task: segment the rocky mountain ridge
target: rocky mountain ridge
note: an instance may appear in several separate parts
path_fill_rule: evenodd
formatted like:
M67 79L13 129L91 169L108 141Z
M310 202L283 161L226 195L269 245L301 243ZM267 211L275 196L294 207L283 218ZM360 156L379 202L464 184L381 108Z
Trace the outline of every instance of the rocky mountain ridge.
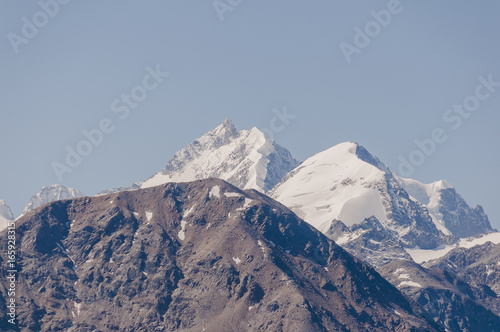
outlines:
M253 190L243 191L219 179L211 179L187 183L170 183L162 186L95 197L85 197L51 203L26 214L17 221L19 252L19 322L22 329L42 331L122 330L215 331L323 331L360 330L381 331L432 331L440 329L424 318L425 312L378 275L376 271L347 253L333 242L298 218L284 206ZM6 291L2 283L0 287L0 302L5 303ZM6 327L5 316L1 316L2 328ZM3 246L5 239L2 235L0 242Z
M500 300L492 290L482 285L472 285L456 275L445 270L436 268L425 268L411 261L406 260L402 261L394 261L378 269L383 276L405 294L424 307L434 320L447 331L496 331L500 330L499 304Z

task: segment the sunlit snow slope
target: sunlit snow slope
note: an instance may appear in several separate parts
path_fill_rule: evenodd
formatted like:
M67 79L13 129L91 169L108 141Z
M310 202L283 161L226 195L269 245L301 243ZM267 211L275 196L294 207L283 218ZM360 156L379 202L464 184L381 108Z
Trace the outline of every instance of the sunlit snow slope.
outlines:
M382 221L387 219L382 197L377 188L376 184L385 181L383 171L373 165L363 161L356 155L357 144L353 143L342 143L315 155L304 162L273 190L272 196L282 203L286 205L320 231L326 231L329 227L332 220L337 219L349 226L361 222L366 218L373 216Z
M291 209L303 219L336 241L343 242L347 249L369 251L375 260L380 255L380 251L390 246L393 250L385 256L383 263L395 257L405 257L403 246L410 247L433 248L444 243L445 231L444 227L434 223L426 208L408 195L388 168L357 143L346 142L338 145L312 156L291 172L270 192L271 196ZM441 226L442 231L438 230L437 226Z

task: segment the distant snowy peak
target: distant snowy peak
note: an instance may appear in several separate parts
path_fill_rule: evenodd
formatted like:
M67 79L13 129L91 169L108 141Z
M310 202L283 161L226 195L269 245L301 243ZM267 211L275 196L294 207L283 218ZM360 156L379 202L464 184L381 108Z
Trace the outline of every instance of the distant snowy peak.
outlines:
M384 264L396 257L404 257L403 247L429 249L456 241L456 237L465 237L493 231L486 215L480 206L471 208L447 181L442 180L429 184L423 184L415 180L400 178L378 159L357 143L348 142L337 145L311 157L286 175L280 183L271 190L270 195L293 211L303 219L356 255L368 255L367 260L374 265ZM394 248L389 251L380 254L381 250L389 247Z
M351 142L345 142L316 154L305 161L282 180L271 192L272 197L284 204L320 231L326 231L334 219L341 220L348 226L362 221L366 218L374 216L380 219L386 219L384 208L376 189L364 184L383 181L385 173L377 167L378 161L363 149L359 149L359 145ZM363 158L371 161L370 163L364 161L356 154L361 150Z
M9 222L15 219L10 208L6 203L5 201L1 200L0 201L0 231L1 231L7 228Z
M8 206L4 200L0 200L0 218L4 220L14 220L14 217L9 206Z
M288 174L271 192L271 196L291 209L306 221L335 240L351 238L356 230L371 217L375 217L387 232L384 236L388 238L397 233L396 240L401 240L403 244L431 248L442 243L443 234L436 227L425 208L415 201L411 199L395 178L389 168L357 143L345 142L314 155ZM348 228L341 231L334 223L340 220ZM365 234L361 228L358 233ZM331 227L336 229L333 235Z
M261 192L266 192L282 179L285 174L297 166L299 162L292 157L289 151L277 144L256 128L238 131L230 120L226 119L222 124L191 143L177 153L170 159L165 168L143 183L140 188L147 188L170 182L185 182L207 178L220 178L242 189L255 189Z
M463 238L479 234L488 233L494 231L491 226L488 217L484 212L482 207L478 205L472 208L465 201L447 181L442 180L429 184L424 184L412 179L398 178L399 182L411 196L427 208L432 218L443 226L456 236Z
M5 201L1 200L0 201L0 231L8 227L8 222L14 220L14 217L9 206L7 205Z
M22 214L25 214L37 208L38 207L51 202L64 199L70 199L79 197L84 196L81 192L73 188L69 188L56 184L51 185L42 187L40 192L32 196L30 200L24 209Z

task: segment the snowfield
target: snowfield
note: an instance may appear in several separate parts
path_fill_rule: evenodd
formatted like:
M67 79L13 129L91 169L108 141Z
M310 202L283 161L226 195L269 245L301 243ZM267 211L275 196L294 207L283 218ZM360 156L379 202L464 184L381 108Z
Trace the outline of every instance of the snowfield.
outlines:
M362 222L366 218L376 216L381 222L387 220L385 210L379 193L376 189L369 187L369 184L384 180L384 172L371 164L361 161L356 154L357 144L348 142L340 144L317 154L303 162L294 172L293 176L277 186L271 193L272 197L293 210L298 215L320 231L326 231L329 227L332 220L337 219L342 221L348 226Z
M440 258L444 256L451 251L456 248L471 248L475 246L484 244L488 242L492 242L494 244L500 244L500 232L494 232L496 233L491 233L478 237L473 237L461 239L456 245L452 245L442 246L435 249L429 250L425 250L417 248L405 248L405 249L415 262L420 264L428 261Z

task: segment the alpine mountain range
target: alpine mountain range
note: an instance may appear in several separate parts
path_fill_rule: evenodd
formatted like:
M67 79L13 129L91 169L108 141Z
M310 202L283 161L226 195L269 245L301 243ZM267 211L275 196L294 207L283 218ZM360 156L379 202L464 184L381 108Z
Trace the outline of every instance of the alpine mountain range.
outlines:
M257 129L237 130L228 118L223 123L175 153L163 169L147 179L125 187L104 190L92 197L86 197L76 189L55 185L45 187L31 198L21 216L16 219L21 239L23 273L28 273L22 293L25 309L20 315L20 321L28 330L81 329L123 329L125 322L137 330L163 327L170 331L216 330L214 317L219 317L226 331L235 326L228 306L220 302L217 310L202 310L193 302L216 301L215 290L227 297L236 309L233 314L241 320L240 328L247 330L320 331L362 330L427 331L500 331L500 235L492 227L481 205L471 207L446 180L426 184L399 176L362 146L353 142L340 143L301 162L294 159L291 153ZM0 230L15 218L6 203L0 200ZM62 276L46 268L47 264L70 269ZM90 323L101 312L107 312L101 323ZM118 281L108 280L103 270L117 275ZM145 306L145 312L136 312L135 302ZM224 288L218 280L223 277L228 281ZM121 323L120 316L135 313ZM113 261L124 261L123 267L113 265ZM4 289L0 289L0 301L5 299ZM138 274L132 270L131 265L139 265ZM196 285L206 289L196 293Z

